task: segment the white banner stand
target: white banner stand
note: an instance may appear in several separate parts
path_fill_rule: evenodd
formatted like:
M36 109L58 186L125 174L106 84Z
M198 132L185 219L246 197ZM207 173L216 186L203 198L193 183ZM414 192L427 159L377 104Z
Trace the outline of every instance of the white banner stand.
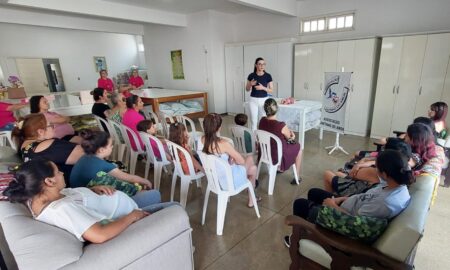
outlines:
M348 152L344 150L342 146L341 147L339 143L339 139L340 133L338 132L336 132L336 140L334 145L332 146L328 146L324 148L326 149L330 149L331 147L331 151L327 153L329 154L327 155L331 155L335 150L339 150L346 154L346 155L350 155L349 154Z
M323 93L323 108L321 122L322 130L325 126L325 130L336 132L335 142L334 145L325 147L326 150L331 149L328 153L330 156L335 150L339 150L347 155L349 154L340 144L339 136L344 133L346 103L350 86L351 72L344 72L343 67L341 72L325 72L325 89Z

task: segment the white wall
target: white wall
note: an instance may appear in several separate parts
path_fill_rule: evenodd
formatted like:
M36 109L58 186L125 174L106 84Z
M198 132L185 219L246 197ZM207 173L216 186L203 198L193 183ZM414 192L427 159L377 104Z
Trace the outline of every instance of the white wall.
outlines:
M110 76L128 69L133 64L140 65L137 50L136 39L134 35L64 29L23 25L0 23L0 31L2 39L0 47L0 64L6 79L10 75L17 75L14 58L59 58L65 84L66 91L77 91L96 87L99 75L95 70L93 60L93 56L105 56Z
M151 25L144 26L144 44L146 51L146 62L149 69L149 84L153 86L161 86L165 88L172 89L202 91L208 92L208 100L209 110L213 112L225 112L226 108L225 98L224 55L224 44L227 40L232 39L232 29L226 25L232 24L228 15L212 11L205 11L192 14L188 16L188 27L178 27ZM182 49L182 56L185 80L174 80L171 66L170 51Z
M354 23L355 27L355 31L350 31L326 34L315 34L305 35L301 37L301 42L307 42L321 40L327 40L376 36L382 36L396 34L404 34L421 32L440 31L450 31L450 16L448 16L450 9L450 1L446 0L383 0L342 0L338 1L320 0L312 1L300 1L298 4L298 10L299 18L302 18L339 12L356 10L356 15Z

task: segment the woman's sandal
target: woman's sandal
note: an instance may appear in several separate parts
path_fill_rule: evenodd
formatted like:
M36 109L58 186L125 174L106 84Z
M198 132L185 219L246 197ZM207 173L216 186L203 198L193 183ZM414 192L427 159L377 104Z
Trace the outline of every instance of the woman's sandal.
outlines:
M260 202L262 199L262 197L257 197L256 200L258 202ZM252 205L247 205L248 208L253 208L254 207L253 203Z

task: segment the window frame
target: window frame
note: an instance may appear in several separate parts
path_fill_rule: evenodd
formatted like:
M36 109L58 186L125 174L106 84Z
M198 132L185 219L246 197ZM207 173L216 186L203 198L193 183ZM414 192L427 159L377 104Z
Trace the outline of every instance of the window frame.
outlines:
M355 30L355 25L356 11L347 11L345 12L341 12L318 16L301 18L300 23L300 29L299 35L321 34L322 33L331 33L347 31L351 31ZM311 26L313 21L317 21L317 27L319 20L325 20L325 26L324 30L319 30L311 31ZM352 16L352 27L345 27L346 17L348 16ZM333 30L329 28L329 22L332 18L336 19L336 26ZM338 17L344 17L344 27L340 28L337 27L338 23ZM310 30L307 32L304 31L304 23L309 21L310 25Z

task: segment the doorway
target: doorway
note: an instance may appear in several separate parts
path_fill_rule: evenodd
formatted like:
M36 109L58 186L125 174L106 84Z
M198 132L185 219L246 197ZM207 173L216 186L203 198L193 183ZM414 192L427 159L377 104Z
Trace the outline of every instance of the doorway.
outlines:
M15 60L18 73L28 96L36 94L43 94L51 92L58 92L65 91L64 82L59 62L59 59L41 58L16 58Z

